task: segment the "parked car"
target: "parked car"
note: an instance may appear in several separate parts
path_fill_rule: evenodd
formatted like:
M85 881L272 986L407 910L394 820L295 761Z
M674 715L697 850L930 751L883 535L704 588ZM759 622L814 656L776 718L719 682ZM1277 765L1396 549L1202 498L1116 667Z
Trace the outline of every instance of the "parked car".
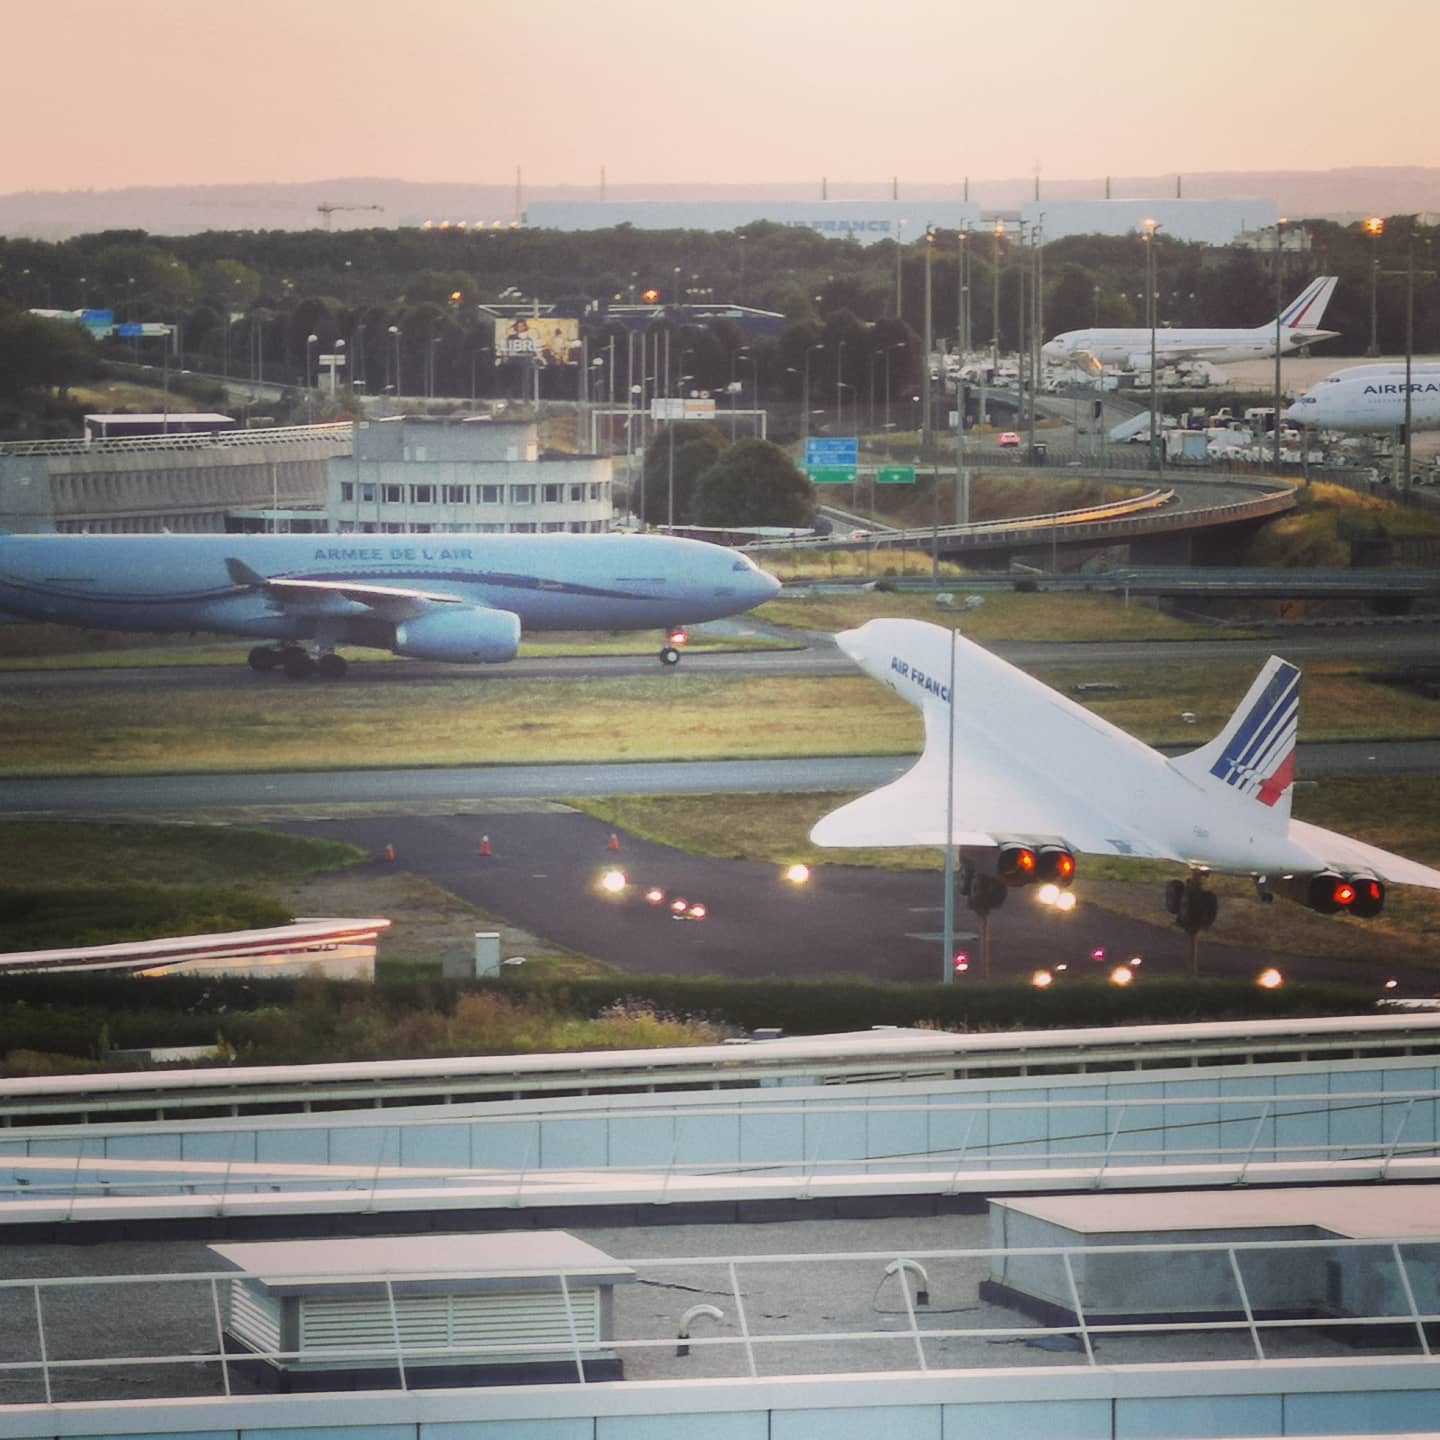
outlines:
M1002 432L997 438L997 446L1001 448L1019 448L1022 443L1020 435L1015 432Z

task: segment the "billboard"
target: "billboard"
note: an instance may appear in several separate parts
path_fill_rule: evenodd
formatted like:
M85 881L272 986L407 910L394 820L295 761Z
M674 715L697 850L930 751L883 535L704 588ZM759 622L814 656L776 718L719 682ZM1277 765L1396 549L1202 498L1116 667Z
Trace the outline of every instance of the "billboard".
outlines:
M548 316L522 316L511 318L497 318L495 322L495 359L497 364L513 360L529 360L540 366L574 365L578 363L579 341L579 323L577 319Z

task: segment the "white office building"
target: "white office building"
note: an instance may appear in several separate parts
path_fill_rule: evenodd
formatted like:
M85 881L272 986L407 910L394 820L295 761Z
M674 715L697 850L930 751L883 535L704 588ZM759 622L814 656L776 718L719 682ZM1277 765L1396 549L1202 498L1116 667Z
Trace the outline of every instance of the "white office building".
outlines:
M612 528L612 460L603 456L542 453L534 420L400 416L356 423L352 456L333 459L328 466L326 506L334 533L600 533Z

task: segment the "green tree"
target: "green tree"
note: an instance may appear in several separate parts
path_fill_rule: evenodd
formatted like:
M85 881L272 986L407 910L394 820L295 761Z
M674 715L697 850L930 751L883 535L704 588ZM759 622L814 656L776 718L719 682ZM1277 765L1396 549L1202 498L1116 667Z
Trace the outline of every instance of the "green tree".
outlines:
M96 370L95 344L83 330L69 322L48 320L0 304L0 397L12 398L27 390L54 388L63 399L70 386Z
M693 510L694 524L713 526L810 526L815 516L815 497L813 484L780 447L761 439L744 439L729 447L700 477Z
M669 523L671 515L670 501L673 454L674 518L676 523L694 523L693 502L699 479L725 450L729 442L714 424L692 422L676 422L657 431L647 448L644 470L644 500L642 517L647 524L662 525Z

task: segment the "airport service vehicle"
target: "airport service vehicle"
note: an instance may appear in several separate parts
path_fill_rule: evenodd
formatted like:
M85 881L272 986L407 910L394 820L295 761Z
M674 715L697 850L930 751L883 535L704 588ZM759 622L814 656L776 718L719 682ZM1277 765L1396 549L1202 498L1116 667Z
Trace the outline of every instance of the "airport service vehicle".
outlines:
M99 629L160 632L201 631L261 639L248 655L253 670L280 668L292 678L344 676L346 663L336 650L342 643L384 649L412 658L455 663L499 663L515 658L523 630L662 629L667 635L658 656L665 665L678 663L686 625L741 613L778 594L780 583L737 550L687 538L639 535L514 535L439 533L420 535L0 535L0 611L22 618Z
M1184 361L1204 361L1217 364L1274 356L1278 330L1282 354L1289 354L1339 333L1317 328L1338 280L1332 275L1314 279L1275 319L1251 328L1162 328L1154 330L1156 364L1166 365ZM1152 331L1147 327L1114 328L1101 327L1062 333L1044 344L1041 354L1052 363L1076 362L1146 371L1150 370Z
M1277 656L1267 662L1219 736L1197 749L1170 759L975 644L933 623L880 618L836 637L840 648L866 672L923 711L924 752L905 776L828 814L813 827L811 839L823 847L958 846L964 874L983 877L1001 899L1009 886L1040 882L1069 885L1081 853L1174 861L1189 873L1167 884L1166 905L1188 929L1212 923L1218 906L1202 881L1211 870L1250 875L1264 899L1280 894L1321 913L1371 918L1382 911L1388 883L1440 889L1440 872L1385 850L1290 817L1300 686L1300 670Z

